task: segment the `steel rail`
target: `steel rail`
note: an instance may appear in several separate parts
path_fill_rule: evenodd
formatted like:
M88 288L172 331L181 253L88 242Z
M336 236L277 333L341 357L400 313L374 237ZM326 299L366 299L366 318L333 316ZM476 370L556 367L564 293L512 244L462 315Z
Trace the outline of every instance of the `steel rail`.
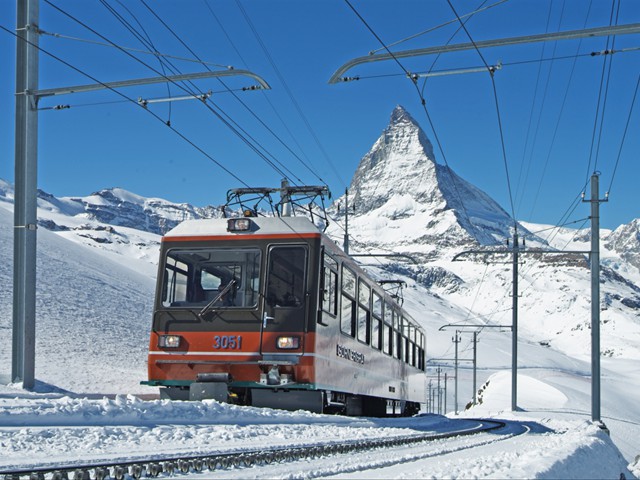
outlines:
M213 471L232 467L236 468L295 461L306 458L315 458L346 453L351 453L374 449L395 447L429 441L433 441L494 431L506 427L506 422L496 420L470 419L479 423L471 428L440 433L429 433L364 440L264 449L225 453L215 453L190 456L152 457L127 461L118 461L71 465L55 467L42 467L4 471L0 471L0 476L5 480L49 480L104 480L108 479L123 480L129 477L136 479L144 477L156 477L164 472L169 475L197 473L206 469Z

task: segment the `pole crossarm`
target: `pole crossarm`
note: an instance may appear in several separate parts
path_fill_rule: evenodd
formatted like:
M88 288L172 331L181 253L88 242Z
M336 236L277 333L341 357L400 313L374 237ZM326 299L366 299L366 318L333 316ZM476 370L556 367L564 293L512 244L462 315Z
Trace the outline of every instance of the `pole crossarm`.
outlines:
M152 84L163 83L173 83L191 80L197 80L217 77L238 76L247 76L254 79L259 82L260 87L267 90L271 88L269 84L259 76L247 70L236 70L231 70L195 73L167 76L163 76L135 79L84 85L37 90L29 92L23 92L31 95L37 98L93 91L105 89L113 89Z
M472 328L470 327L476 328L480 330L487 328L506 328L510 329L513 327L510 325L488 325L468 324L445 324L437 330L442 331L447 328Z
M419 263L415 257L405 254L389 254L385 253L363 254L355 254L351 253L350 256L353 257L383 257L402 258L406 259L415 264L418 265Z
M397 52L362 56L351 60L339 67L329 80L329 85L350 80L349 78L343 78L344 74L352 68L358 65L395 59L437 54L476 49L530 43L574 39L615 35L640 34L640 23L601 27L560 32L506 38L464 43L407 50Z

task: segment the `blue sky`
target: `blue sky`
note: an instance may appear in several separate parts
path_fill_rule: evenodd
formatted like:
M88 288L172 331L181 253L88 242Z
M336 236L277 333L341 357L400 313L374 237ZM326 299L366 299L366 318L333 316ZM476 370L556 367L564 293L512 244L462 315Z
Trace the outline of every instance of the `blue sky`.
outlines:
M297 184L327 184L337 198L349 183L359 161L383 130L395 105L403 105L422 126L434 144L436 135L444 151L435 146L436 161L447 164L464 178L485 191L520 220L551 224L588 218L589 205L574 203L594 168L601 172L601 192L611 189L609 202L602 207L600 224L610 229L639 217L640 98L635 104L625 141L621 142L640 72L640 50L625 51L606 58L587 54L607 48L606 37L483 49L487 64L505 64L494 76L506 155L505 167L492 82L487 72L437 77L418 83L436 131L430 127L417 90L394 61L359 66L347 74L361 76L361 81L329 85L328 78L345 62L379 48L380 44L345 1L243 0L144 0L128 0L51 0L51 4L41 0L40 29L62 36L42 35L39 46L101 82L157 76L162 67L154 56L132 53L139 61L117 49L60 37L65 36L147 50L146 46L117 20L108 5L163 53L193 59L195 53L215 70L229 65L250 70L264 78L273 88L267 91L235 91L257 83L245 77L196 81L196 89L213 92L211 110L197 100L149 105L155 117L136 104L135 99L186 95L177 85L150 85L119 90L129 99L110 91L76 94L40 100L41 109L64 103L72 108L39 112L39 188L58 196L82 196L106 187L120 187L142 195L201 205L223 203L227 189L245 186L279 186L283 170ZM609 25L613 2L601 0L509 0L473 16L466 25L474 41ZM351 4L385 43L391 43L455 19L447 0L411 1L351 0ZM0 30L0 50L4 66L0 82L0 177L13 182L14 156L13 152L15 37ZM420 57L400 61L411 72L483 66L479 53L468 51L435 57ZM40 89L94 83L89 78L43 53L40 58ZM463 30L455 34L460 24L453 23L393 47L394 51L469 41ZM617 24L640 23L640 1L622 0L618 12ZM15 29L15 1L0 0L0 26ZM497 1L453 1L460 16ZM616 37L614 49L640 47L640 34ZM201 64L170 59L180 73L206 71ZM245 132L243 140L213 112L231 120ZM104 39L60 11L62 10L99 33ZM256 148L275 163L276 169L255 152Z

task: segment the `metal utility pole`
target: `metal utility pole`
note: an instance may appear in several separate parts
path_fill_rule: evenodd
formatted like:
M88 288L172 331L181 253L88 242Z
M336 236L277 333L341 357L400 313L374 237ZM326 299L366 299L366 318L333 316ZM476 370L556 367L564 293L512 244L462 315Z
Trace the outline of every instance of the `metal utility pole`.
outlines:
M444 392L444 407L443 411L446 415L447 407L447 389L448 381L447 374L445 371L444 376L444 385L445 383Z
M517 346L518 332L518 263L519 243L517 227L514 229L513 242L513 251L512 258L513 262L512 275L512 357L512 388L511 407L512 411L517 411L517 354L518 350Z
M600 252L599 248L600 234L599 209L600 203L607 201L607 198L603 199L599 199L599 172L594 172L591 178L591 200L585 200L591 204L591 247L590 258L591 280L591 339L592 343L591 347L592 381L591 389L592 397L592 421L597 422L601 422L600 409L601 411L600 362L600 285L599 281L600 275Z
M514 231L512 248L508 249L484 250L472 250L464 251L454 256L453 261L464 255L471 254L491 255L496 254L512 254L512 280L513 284L512 299L512 392L511 405L512 411L517 410L517 366L518 310L518 278L519 256L521 254L590 254L590 252L584 251L560 251L536 249L524 249L520 247L520 239L518 235L516 226Z
M478 331L474 331L473 334L473 404L476 405L477 403L477 335Z
M437 409L438 414L442 414L442 402L441 381L441 372L442 370L439 366L437 369L437 382L438 396L438 400L437 404L438 410Z
M473 357L471 360L463 359L464 360L459 359L456 361L473 361L473 395L472 395L474 406L477 402L477 335L480 330L473 330ZM488 325L466 324L447 324L440 326L439 332L451 327L462 328L469 327L479 329L490 328L511 329L512 325ZM460 333L465 333L456 329L456 337Z
M455 337L452 339L455 344L455 362L454 373L455 377L454 392L454 399L455 407L454 412L456 416L458 413L458 345L460 341L459 332L457 329L455 332Z
M12 367L11 382L21 383L24 389L33 389L35 380L36 292L37 216L37 186L38 102L41 97L157 83L237 75L245 75L258 80L262 88L270 88L266 82L256 75L245 70L233 70L188 74L170 77L165 76L98 84L38 90L39 60L39 0L17 0L16 88L15 169L14 231L13 323L12 338Z
M35 294L36 272L37 185L37 136L38 126L37 99L29 95L19 95L25 92L34 91L38 89L38 43L39 5L38 0L17 0L16 87L15 164L14 235L14 274L12 358L12 383L21 383L25 389L33 389L35 379Z

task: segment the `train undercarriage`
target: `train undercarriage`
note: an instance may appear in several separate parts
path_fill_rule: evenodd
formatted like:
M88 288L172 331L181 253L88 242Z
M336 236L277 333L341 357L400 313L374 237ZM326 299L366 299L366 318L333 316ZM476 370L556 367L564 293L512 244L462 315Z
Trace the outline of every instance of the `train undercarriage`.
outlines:
M236 386L221 381L193 382L188 386L167 386L160 389L161 399L197 401L211 399L227 403L247 406L262 407L293 411L298 410L306 410L314 413L335 414L351 416L368 416L375 417L398 416L411 416L419 413L420 403L401 400L397 400L308 388L267 387L259 385L245 386Z

